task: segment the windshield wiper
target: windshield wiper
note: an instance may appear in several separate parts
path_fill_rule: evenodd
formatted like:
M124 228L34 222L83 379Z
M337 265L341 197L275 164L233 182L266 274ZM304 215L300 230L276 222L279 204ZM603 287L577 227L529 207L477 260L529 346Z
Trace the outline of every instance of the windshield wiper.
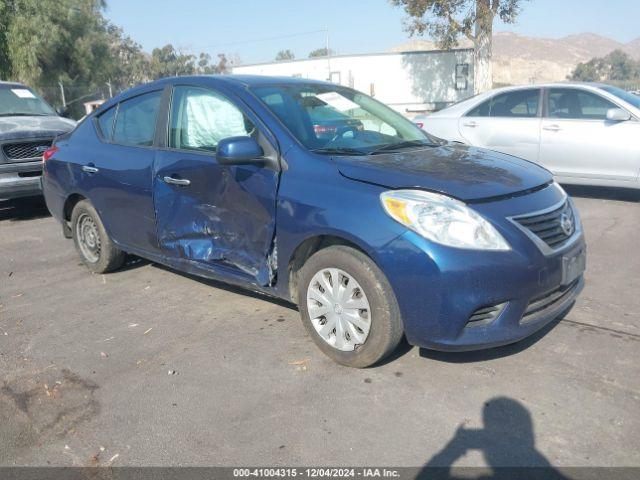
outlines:
M429 147L437 147L438 145L434 143L426 142L422 140L409 140L395 143L387 144L377 148L368 153L370 155L374 155L379 153L413 147L420 147L424 146Z
M326 154L349 155L366 155L367 152L358 149L347 147L336 147L334 148L324 148L312 149L311 151L315 153Z

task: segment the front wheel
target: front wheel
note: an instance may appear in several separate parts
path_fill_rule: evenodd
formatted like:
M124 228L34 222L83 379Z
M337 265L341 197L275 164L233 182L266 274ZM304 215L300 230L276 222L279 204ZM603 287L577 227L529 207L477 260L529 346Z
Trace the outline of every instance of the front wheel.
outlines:
M298 304L305 327L317 346L327 355L338 363L357 368L363 368L374 364L390 354L397 346L403 335L402 320L393 290L382 272L368 256L353 248L340 245L322 249L310 257L301 269L298 294Z
M89 201L84 200L77 203L72 212L71 221L71 228L75 246L84 264L94 273L105 273L119 268L125 261L126 254L116 247L109 237L96 211Z

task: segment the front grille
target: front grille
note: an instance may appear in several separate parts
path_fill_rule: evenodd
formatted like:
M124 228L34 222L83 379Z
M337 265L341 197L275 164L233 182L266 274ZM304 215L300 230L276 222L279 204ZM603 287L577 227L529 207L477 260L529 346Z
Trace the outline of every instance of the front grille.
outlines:
M484 307L477 310L470 316L468 321L466 327L470 327L486 325L490 323L496 319L504 309L506 303L496 305Z
M1 147L6 157L11 161L17 161L41 158L45 149L49 148L52 144L52 139L47 140L43 140L6 144Z
M560 247L565 244L575 231L575 216L568 199L563 205L556 209L546 213L527 216L523 216L514 218L515 221L546 243L550 247L554 249Z
M534 321L543 316L560 304L576 290L581 279L578 279L568 286L563 286L556 289L532 300L529 303L520 322L522 324Z

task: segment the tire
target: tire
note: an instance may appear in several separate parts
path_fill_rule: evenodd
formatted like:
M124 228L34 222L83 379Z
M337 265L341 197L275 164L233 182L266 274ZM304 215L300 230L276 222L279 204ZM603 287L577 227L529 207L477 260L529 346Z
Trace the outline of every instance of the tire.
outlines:
M305 328L318 347L335 362L349 367L364 368L379 362L395 350L403 335L402 319L393 290L382 272L368 256L349 246L336 245L320 250L309 258L299 272L298 305ZM337 284L342 284L342 297L332 290L336 276L339 280ZM367 303L369 309L358 309ZM359 326L350 322L355 318ZM344 335L338 336L339 327ZM337 298L337 302L328 306ZM329 330L335 323L335 329ZM320 315L327 310L326 315Z
M118 249L108 236L98 214L89 201L83 200L75 205L71 217L71 228L75 246L83 262L92 273L106 273L117 269L124 264L126 253Z

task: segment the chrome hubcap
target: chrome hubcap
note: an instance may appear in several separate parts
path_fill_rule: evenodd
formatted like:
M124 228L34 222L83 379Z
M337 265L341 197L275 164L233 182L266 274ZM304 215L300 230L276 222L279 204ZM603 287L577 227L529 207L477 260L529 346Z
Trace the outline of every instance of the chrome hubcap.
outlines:
M76 232L79 246L82 254L89 262L94 263L98 262L100 257L100 249L101 247L99 234L97 226L93 219L88 214L81 214L76 224Z
M365 342L368 336L371 325L370 305L363 289L353 277L340 269L328 268L317 272L313 277L307 289L307 307L311 321L318 335L331 346L342 351L352 351Z

